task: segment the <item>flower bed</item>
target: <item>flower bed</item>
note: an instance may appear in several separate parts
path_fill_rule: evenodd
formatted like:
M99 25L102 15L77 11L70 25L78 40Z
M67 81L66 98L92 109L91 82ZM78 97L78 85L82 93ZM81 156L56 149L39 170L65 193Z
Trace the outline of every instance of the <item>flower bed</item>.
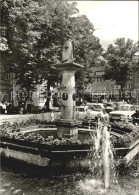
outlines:
M24 123L17 124L17 123L12 124L8 123L3 124L1 127L1 141L4 142L21 145L23 146L34 147L39 149L54 150L65 150L78 149L76 150L86 149L90 148L90 144L93 144L90 142L86 142L88 141L82 142L76 138L69 138L55 139L54 136L47 136L47 130L46 132L44 131L46 134L46 138L40 135L39 132L41 130L41 127L51 127L53 124L48 123L47 125L38 125L37 128L38 129L40 128L37 132L30 132L32 133L21 131L21 127L22 128L26 129L27 126L29 130L29 127L32 128L32 125L37 124L33 122L35 121L25 122L24 120Z
M128 147L132 144L138 139L139 139L139 126L137 126L131 123L115 122L111 124L112 131L113 130L118 130L122 133L121 136L122 137L118 137L112 136L112 142L114 145L114 147Z

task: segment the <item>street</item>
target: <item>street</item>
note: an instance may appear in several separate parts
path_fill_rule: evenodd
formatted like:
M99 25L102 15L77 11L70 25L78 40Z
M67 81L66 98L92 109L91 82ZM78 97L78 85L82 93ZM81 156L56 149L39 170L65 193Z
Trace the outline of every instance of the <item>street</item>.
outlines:
M41 119L45 118L48 122L49 120L50 122L52 113L50 112L46 113L36 114L24 114L20 115L22 114L12 115L0 115L0 125L4 122L8 121L8 122L12 123L13 122L21 123L19 122L30 120L28 119L38 118L36 119ZM56 116L56 119L59 115L59 112L55 112L54 115L54 119Z

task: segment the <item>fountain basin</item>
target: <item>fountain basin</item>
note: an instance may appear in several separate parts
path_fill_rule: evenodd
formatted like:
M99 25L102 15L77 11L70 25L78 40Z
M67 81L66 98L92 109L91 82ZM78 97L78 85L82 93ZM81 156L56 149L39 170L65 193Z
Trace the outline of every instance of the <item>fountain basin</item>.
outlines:
M79 134L80 138L85 141L83 142L79 139L77 144L75 140L74 139L72 144L69 140L65 138L66 142L65 144L61 139L61 141L57 139L56 140L57 134L57 129L55 128L35 128L37 129L29 130L24 130L23 134L27 137L33 133L37 134L45 139L53 137L54 141L55 139L55 144L52 140L44 143L40 143L38 139L38 144L35 139L35 141L25 140L21 138L20 139L14 138L11 137L15 135L15 133L10 133L10 137L1 137L1 155L10 158L23 161L30 164L34 164L40 166L49 166L53 164L67 162L67 160L70 164L72 160L73 160L75 164L80 161L84 160L90 151L91 153L93 144L89 144L89 132L82 133L82 130ZM17 137L22 133L18 132L17 131L16 135ZM90 139L91 141L91 136ZM87 142L88 139L88 144Z
M75 165L76 166L82 164L86 169L87 165L89 168L89 160L93 160L89 154L94 152L94 144L91 135L94 134L96 135L96 129L83 128L83 127L78 128L78 139L74 138L68 138L66 137L61 139L57 139L57 126L50 124L48 125L37 125L19 129L15 130L9 130L9 136L2 136L0 141L1 145L1 155L6 157L11 158L25 162L30 164L34 164L40 166L51 166L54 164L59 164L63 165L63 163L71 166ZM114 148L115 146L115 159L119 162L123 164L129 164L139 151L139 137L136 137L128 146L124 146L120 145L118 148L118 143L115 143ZM117 132L111 131L111 135L119 139L119 138L123 139L121 133L119 135ZM33 136L38 135L38 139L36 136L34 141L31 136L34 134ZM26 139L23 138L26 137ZM120 157L120 162L119 160Z

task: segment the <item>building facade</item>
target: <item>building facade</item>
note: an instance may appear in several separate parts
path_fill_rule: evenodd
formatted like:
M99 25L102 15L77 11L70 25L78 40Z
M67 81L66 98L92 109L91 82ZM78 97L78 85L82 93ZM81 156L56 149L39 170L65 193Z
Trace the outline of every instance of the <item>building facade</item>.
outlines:
M19 86L16 83L16 79L14 78L14 74L6 72L3 67L0 67L0 102L3 103L12 103L12 104L15 108L19 107L19 103L22 102L24 102L27 95L25 90L21 90ZM38 85L36 87L36 91L32 92L29 93L29 98L27 102L27 104L31 104L33 101L33 105L38 109L43 107L46 101L46 97L47 95L45 91L46 91L46 82L42 83L44 84Z
M92 77L92 84L89 84L86 89L85 92L85 94L91 95L90 101L101 101L102 99L113 100L120 100L122 96L121 92L120 94L120 89L121 89L119 85L115 84L115 82L111 80L104 80L104 77L105 71L103 66L99 66L101 67L94 67L94 69ZM139 104L139 52L138 52L134 55L133 60L133 70L126 84L125 89L125 99L133 102Z
M104 74L105 74L103 65L99 67L94 67L92 82L92 84L89 84L86 89L84 93L88 95L89 97L89 101L100 101L103 99L114 100L118 100L119 96L120 86L116 85L114 81L110 80L104 80ZM15 105L13 106L18 106L19 101L23 101L25 100L25 96L23 92L16 83L16 81L12 73L6 73L2 67L0 67L0 102L11 102ZM133 102L139 104L139 52L136 52L133 58L133 62L134 62L132 75L130 76L125 89L126 93L126 97L133 100ZM43 84L37 86L37 90L36 91L32 93L31 91L30 95L31 99L30 100L32 99L34 106L38 107L43 107L46 101L46 97L48 94L46 93L47 83L48 82L44 82Z

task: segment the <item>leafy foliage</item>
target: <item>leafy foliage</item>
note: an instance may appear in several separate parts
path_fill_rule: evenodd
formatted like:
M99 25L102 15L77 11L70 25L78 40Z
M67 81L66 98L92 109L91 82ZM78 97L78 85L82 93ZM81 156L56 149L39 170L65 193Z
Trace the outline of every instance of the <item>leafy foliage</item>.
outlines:
M133 62L132 61L133 56L134 54L137 50L137 45L133 43L133 40L127 39L127 41L123 38L118 38L115 42L114 46L113 44L109 45L105 54L105 57L107 61L107 63L105 67L105 79L110 79L115 81L116 83L117 84L121 86L121 90L123 90L127 81L128 81L130 74L131 76Z
M1 21L1 30L3 33L3 39L7 40L8 49L3 51L2 52L2 60L4 65L10 72L14 72L18 75L17 82L22 88L31 89L33 90L36 84L41 83L43 78L47 79L49 75L54 72L50 68L51 63L52 64L60 62L61 55L60 57L61 46L63 42L63 38L67 32L69 21L68 17L76 11L75 7L73 2L69 7L68 2L64 1L58 1L52 0L50 1L46 0L39 3L32 0L16 0L18 1L10 0L3 0L1 8L2 17Z
M74 45L74 57L76 62L84 65L84 69L80 71L76 74L76 85L78 89L83 89L88 83L92 82L92 77L93 67L98 63L98 58L102 53L103 50L98 38L93 35L94 27L90 22L86 16L72 17L79 12L74 2L51 0L43 0L39 1L31 0L2 0L1 9L1 30L2 38L0 43L2 52L2 63L5 69L16 74L17 76L16 80L18 85L23 89L26 89L27 91L36 89L36 84L40 84L44 79L48 81L48 91L50 86L54 86L57 81L58 83L61 79L60 75L55 70L51 69L51 65L61 62L62 45L63 46L65 35L70 31L73 37Z
M93 25L85 15L83 15L75 18L71 18L71 26L74 37L74 57L76 62L80 64L84 65L84 69L80 71L76 74L76 78L77 88L79 90L83 90L87 84L92 82L93 68L98 63L99 59L98 59L101 54L102 56L103 49L100 43L98 38L93 35L94 30L94 26Z

